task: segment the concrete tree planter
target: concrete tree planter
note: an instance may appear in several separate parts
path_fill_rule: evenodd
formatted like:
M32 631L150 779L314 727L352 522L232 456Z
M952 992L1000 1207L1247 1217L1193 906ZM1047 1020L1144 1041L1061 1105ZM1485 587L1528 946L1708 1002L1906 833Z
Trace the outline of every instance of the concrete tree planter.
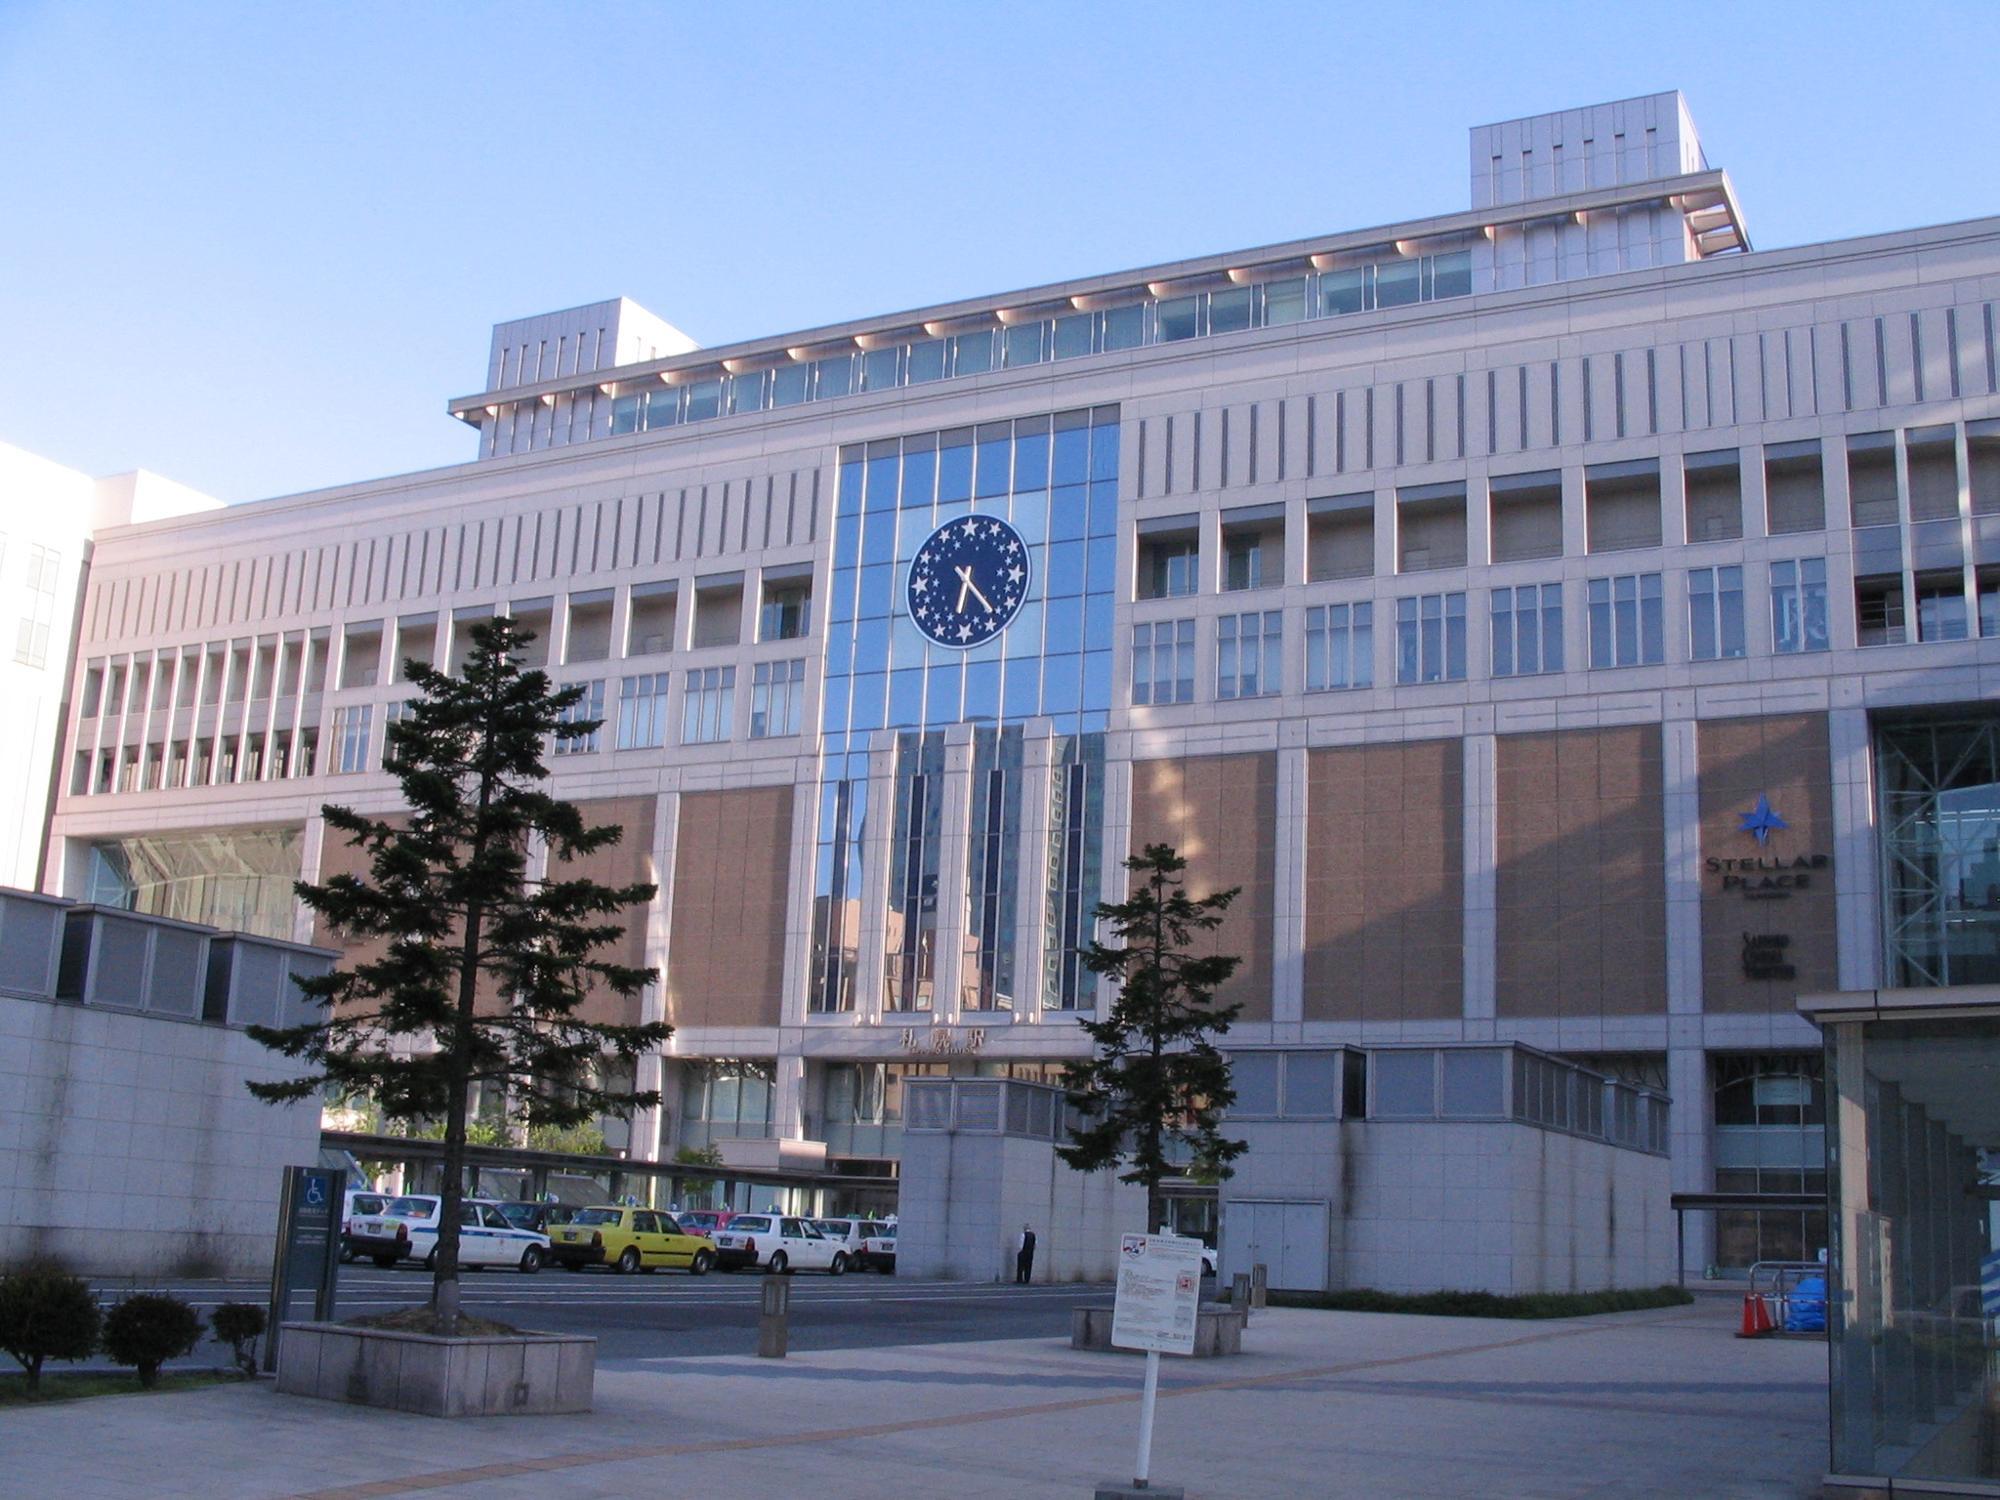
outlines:
M445 1337L340 1324L303 1322L283 1324L276 1384L280 1392L441 1417L582 1413L592 1409L595 1338L578 1335L534 1333Z

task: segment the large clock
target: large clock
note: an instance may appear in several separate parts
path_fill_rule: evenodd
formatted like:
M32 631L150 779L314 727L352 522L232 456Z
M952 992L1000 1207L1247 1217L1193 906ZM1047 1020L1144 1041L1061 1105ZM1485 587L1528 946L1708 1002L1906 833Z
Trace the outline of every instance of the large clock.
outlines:
M944 522L922 544L911 562L906 583L906 604L913 622L931 640L946 647L971 648L993 639L1013 620L1025 598L1030 581L1030 553L1018 532L1007 521L991 516L965 515Z

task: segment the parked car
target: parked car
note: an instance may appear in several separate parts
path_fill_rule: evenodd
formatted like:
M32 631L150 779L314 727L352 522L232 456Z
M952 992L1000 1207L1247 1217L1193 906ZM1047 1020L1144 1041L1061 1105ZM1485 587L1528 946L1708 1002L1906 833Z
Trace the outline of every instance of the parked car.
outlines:
M355 1217L349 1238L355 1257L368 1257L385 1269L404 1260L417 1260L429 1268L435 1268L441 1199L436 1195L408 1195L391 1199L382 1213ZM511 1266L528 1273L538 1271L548 1258L549 1242L547 1235L514 1227L501 1213L499 1203L469 1198L461 1204L459 1261L462 1266Z
M815 1219L810 1222L837 1247L846 1251L851 1268L855 1263L865 1238L867 1221L858 1218L837 1217Z
M501 1200L496 1203L500 1212L514 1227L547 1234L552 1227L570 1222L577 1210L572 1206L541 1202L509 1200Z
M823 1269L836 1276L848 1270L849 1253L821 1233L810 1220L775 1214L737 1214L714 1237L716 1265L723 1270L760 1266L772 1273Z
M675 1216L685 1232L712 1239L716 1231L726 1226L735 1215L731 1210L684 1210Z
M623 1275L662 1268L686 1268L693 1275L704 1275L716 1262L716 1251L706 1238L685 1233L673 1214L664 1211L607 1205L579 1209L568 1223L554 1227L550 1234L550 1257L569 1271L579 1271L589 1265L604 1265Z
M384 1211L391 1200L392 1195L365 1189L349 1189L345 1192L341 1224L341 1238L340 1259L344 1262L355 1259L350 1239L352 1223L357 1216L379 1214Z
M893 1222L880 1222L870 1221L866 1225L867 1232L852 1262L857 1269L873 1268L884 1274L893 1274L896 1269L897 1224Z

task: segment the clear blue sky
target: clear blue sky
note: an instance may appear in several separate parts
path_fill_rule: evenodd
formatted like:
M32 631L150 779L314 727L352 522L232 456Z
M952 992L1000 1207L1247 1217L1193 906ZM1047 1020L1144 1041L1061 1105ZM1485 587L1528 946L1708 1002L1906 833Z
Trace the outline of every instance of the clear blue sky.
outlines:
M1731 171L1760 249L1998 213L2000 4L1700 4L1268 4L744 5L534 4L112 4L0 0L0 438L95 474L145 466L234 502L469 459L474 435L444 414L445 399L480 388L492 322L626 294L710 344L1099 271L1448 211L1468 204L1466 128L1475 123L1676 87L1685 90L1712 163Z

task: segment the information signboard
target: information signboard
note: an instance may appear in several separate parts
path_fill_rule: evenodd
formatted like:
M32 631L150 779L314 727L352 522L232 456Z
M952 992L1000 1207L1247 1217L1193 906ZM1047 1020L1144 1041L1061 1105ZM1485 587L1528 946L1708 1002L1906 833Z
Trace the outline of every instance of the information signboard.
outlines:
M290 1315L295 1296L308 1292L312 1295L314 1319L324 1321L333 1317L340 1238L340 1217L344 1195L344 1174L323 1168L294 1166L285 1168L263 1364L267 1372L276 1368L281 1325Z
M1121 1242L1111 1338L1114 1347L1191 1356L1194 1346L1202 1267L1200 1240L1172 1235L1124 1235Z

